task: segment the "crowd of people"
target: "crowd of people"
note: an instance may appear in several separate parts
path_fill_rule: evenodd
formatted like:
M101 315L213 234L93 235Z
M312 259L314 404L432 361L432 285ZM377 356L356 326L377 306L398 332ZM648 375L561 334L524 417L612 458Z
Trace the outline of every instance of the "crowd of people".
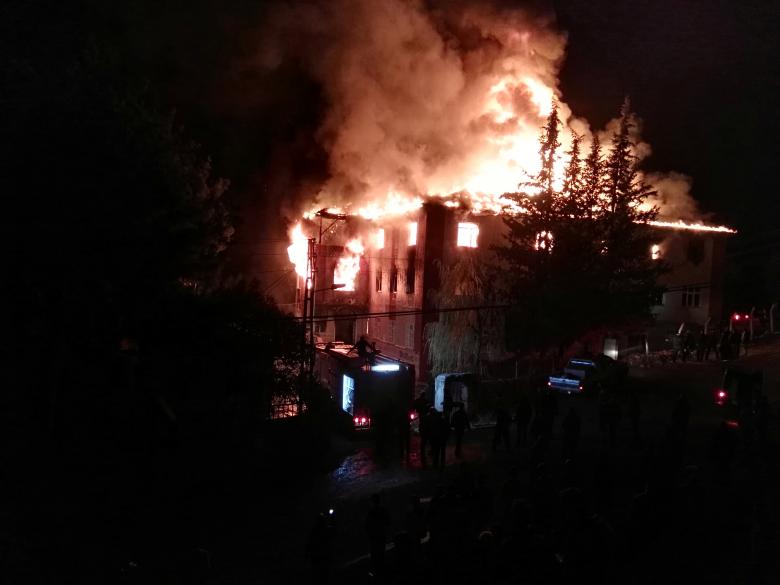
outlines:
M746 356L748 351L749 337L747 330L731 330L725 327L719 334L713 331L705 332L701 330L695 330L689 328L682 332L676 334L671 338L672 346L671 358L674 363L679 360L683 362L694 359L699 362L709 361L711 357L719 361L726 361Z
M768 413L758 414L767 401L758 396L753 411L744 413L737 430L725 422L714 431L707 461L685 466L685 453L691 409L687 397L679 395L669 416L664 435L644 442L639 435L640 400L638 396L627 395L620 401L604 398L599 405L599 423L603 439L598 453L583 454L580 445L582 419L574 406L560 420L555 393L541 392L532 400L524 396L516 404L513 417L502 401L498 402L491 448L511 451L509 467L498 481L482 468L462 461L462 438L470 423L464 407L455 404L447 422L442 412L432 411L423 394L414 404L421 416L420 437L421 458L431 456L433 465L443 465L447 434L454 433L456 465L428 499L412 496L405 510L386 508L381 494L373 495L363 528L370 560L368 571L340 577L359 582L413 583L637 583L680 582L713 568L711 544L724 492L741 503L735 510L753 518L765 499L761 471L767 438ZM315 582L327 583L334 575L330 554L334 533L326 515L319 517L307 548ZM616 449L615 433L621 410L627 411L634 443L629 450ZM761 572L757 563L747 570Z

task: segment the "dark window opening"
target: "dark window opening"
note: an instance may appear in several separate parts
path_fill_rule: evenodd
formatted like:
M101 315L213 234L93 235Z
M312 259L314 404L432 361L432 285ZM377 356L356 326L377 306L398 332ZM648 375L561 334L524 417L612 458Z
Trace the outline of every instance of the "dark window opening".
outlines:
M687 260L695 265L699 265L705 258L705 251L704 242L698 238L694 238L689 241L687 251Z
M376 292L381 292L382 290L382 284L383 274L381 269L376 270L375 281L375 286Z
M414 249L410 249L407 255L406 280L406 294L413 294L415 291L415 282L416 272L415 268L416 260L416 254Z
M392 293L396 293L398 286L398 271L396 266L393 266L390 273L389 292Z

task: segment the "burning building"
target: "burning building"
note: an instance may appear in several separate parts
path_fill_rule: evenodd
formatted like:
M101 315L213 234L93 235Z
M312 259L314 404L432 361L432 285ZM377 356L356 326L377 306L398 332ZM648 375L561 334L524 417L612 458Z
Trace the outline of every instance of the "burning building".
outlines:
M426 325L438 319L432 293L440 288L440 267L449 266L477 249L501 244L505 227L500 215L465 211L433 200L402 219L391 218L369 222L325 212L317 219L358 223L362 236L345 235L344 245L317 244L313 324L314 334L319 342L355 343L362 335L372 342L383 356L412 365L419 380L425 380L429 370L425 331ZM670 269L659 284L665 289L652 310L660 336L684 323L702 326L709 322L717 323L722 316L725 239L732 231L725 227L658 221L649 227L657 236L657 242L648 251L649 257L666 263ZM304 251L297 264L305 265L305 243L304 239L290 246L291 260L295 249ZM306 280L302 272L296 292L300 314Z
M600 131L574 115L559 91L557 75L565 53L565 36L557 30L550 15L466 1L448 4L447 10L437 10L434 3L385 0L353 3L336 0L316 6L293 4L270 20L263 66L276 67L288 60L305 69L319 85L328 103L317 136L328 158L328 175L315 196L297 204L288 252L297 274L296 311L312 322L313 334L323 341L353 342L364 334L383 354L413 365L419 379L426 379L425 325L435 317L430 293L439 287L439 264L447 266L460 255L499 242L503 227L500 214L524 212L507 194L518 191L518 184L540 172L539 133L553 109L560 118L559 155L554 157L555 177L562 178L576 135L583 150L609 142L619 124L614 119ZM721 307L720 281L723 269L723 236L732 230L693 222L699 217L686 177L674 173L642 177L657 191L645 204L659 206L658 241L648 253L672 266L662 285L667 289L654 311L659 322L691 321L701 323L718 318ZM634 160L650 155L650 146L641 140L639 120L632 118L630 142ZM606 157L609 146L596 152Z

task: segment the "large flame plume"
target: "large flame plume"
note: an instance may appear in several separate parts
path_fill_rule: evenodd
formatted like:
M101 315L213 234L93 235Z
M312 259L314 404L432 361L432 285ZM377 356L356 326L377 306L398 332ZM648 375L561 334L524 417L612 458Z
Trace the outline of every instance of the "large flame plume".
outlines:
M337 290L346 291L355 291L355 282L360 269L360 262L364 251L364 247L359 237L349 241L345 247L345 253L339 260L334 272L333 280L334 288L338 287Z
M293 62L317 79L329 104L317 137L328 155L330 174L315 201L300 202L304 218L325 207L370 220L405 216L420 208L427 199L438 198L453 207L464 207L476 213L522 213L502 194L516 191L519 184L539 171L539 132L556 101L563 127L560 153L569 149L572 130L584 137L581 146L585 153L595 132L606 145L615 127L612 121L600 132L572 114L558 87L558 72L565 53L565 36L555 29L553 18L515 9L500 9L487 2L456 0L333 0L316 3L301 0L289 3L269 17L260 63L269 70ZM729 231L700 223L694 200L689 195L690 181L682 175L646 175L660 194L652 203L660 206L659 226L714 231ZM359 253L347 248L339 266L345 286L351 269L359 270ZM301 226L295 226L290 256L299 275L301 264ZM635 155L640 159L651 153L648 145L640 140L638 123L634 135ZM557 162L561 177L566 158L563 154Z

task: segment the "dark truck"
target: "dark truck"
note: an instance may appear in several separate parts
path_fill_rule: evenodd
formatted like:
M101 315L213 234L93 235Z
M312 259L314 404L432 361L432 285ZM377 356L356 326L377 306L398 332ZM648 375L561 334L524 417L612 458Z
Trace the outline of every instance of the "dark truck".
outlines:
M549 376L547 385L549 389L570 394L597 394L600 389L612 391L618 388L626 379L628 372L627 364L615 360L603 354L591 358L587 357L578 357L570 359L562 372Z
M415 371L412 365L380 355L375 355L369 360L356 354L352 345L340 343L330 343L317 348L315 366L315 372L321 384L328 389L343 411L351 417L355 431L368 431L375 425L380 416L392 420L399 416L410 416L414 389Z

